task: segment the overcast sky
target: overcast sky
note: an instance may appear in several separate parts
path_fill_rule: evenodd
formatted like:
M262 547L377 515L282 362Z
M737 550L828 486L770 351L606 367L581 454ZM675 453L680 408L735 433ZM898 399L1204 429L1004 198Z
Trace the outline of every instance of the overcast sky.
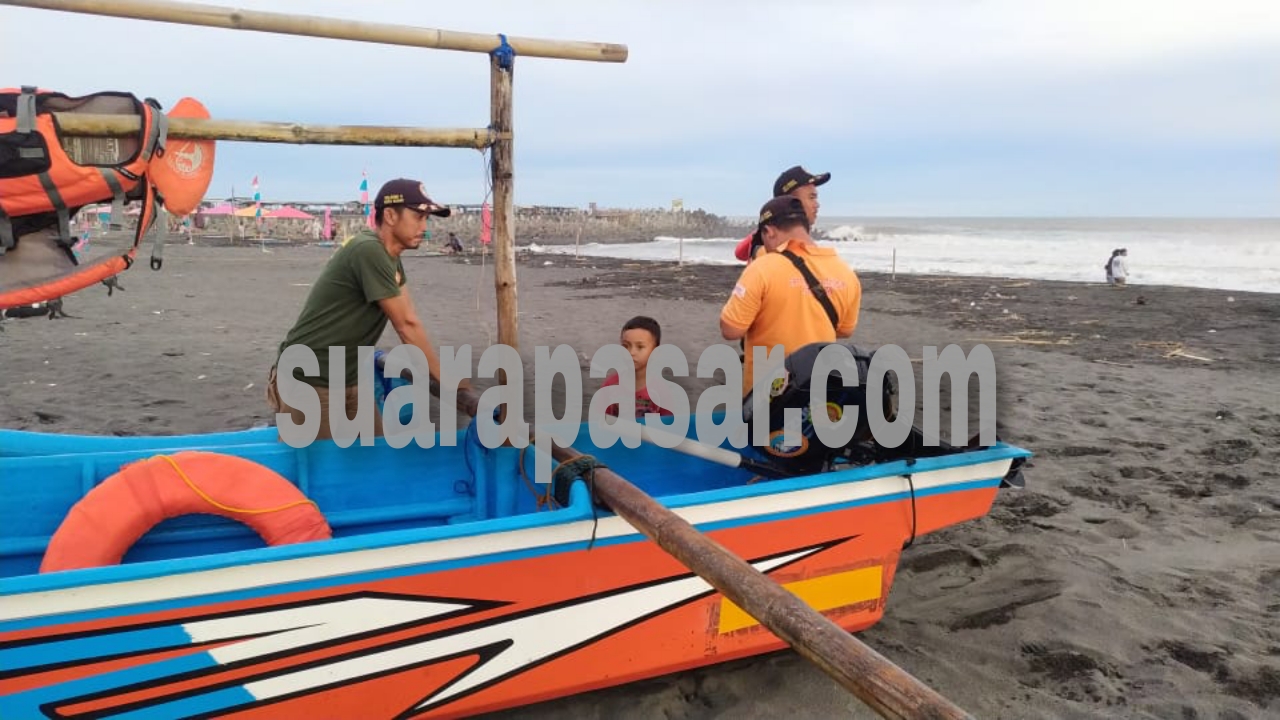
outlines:
M243 0L242 7L476 32L621 43L631 52L625 64L517 58L515 79L516 199L519 204L666 206L674 199L724 215L752 214L768 196L776 174L794 163L834 177L821 191L824 216L951 215L1100 216L1121 215L1280 216L1280 14L1275 0L1129 0L900 2L705 0L468 2ZM478 128L488 124L488 61L485 55L184 26L0 6L0 85L33 84L71 94L123 89L170 107L187 94L203 101L217 118ZM365 148L219 143L212 198L244 193L258 174L264 199L357 200L361 171L368 170L371 188L394 176L418 177L442 203L476 203L485 189L482 157L475 150Z

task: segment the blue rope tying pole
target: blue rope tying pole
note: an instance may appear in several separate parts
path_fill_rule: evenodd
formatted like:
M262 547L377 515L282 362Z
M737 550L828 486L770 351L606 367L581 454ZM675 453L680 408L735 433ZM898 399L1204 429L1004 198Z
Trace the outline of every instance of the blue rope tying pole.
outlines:
M505 34L499 34L500 42L499 46L490 53L492 57L496 58L499 68L506 70L512 70L516 53L514 49L508 42Z

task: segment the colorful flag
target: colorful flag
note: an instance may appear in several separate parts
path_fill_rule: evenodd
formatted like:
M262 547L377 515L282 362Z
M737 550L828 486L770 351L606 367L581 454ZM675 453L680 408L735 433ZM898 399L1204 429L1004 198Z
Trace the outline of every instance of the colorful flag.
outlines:
M482 244L486 245L490 244L491 240L492 218L489 204L487 202L482 205L481 230L480 240Z
M258 176L255 175L252 181L251 185L254 191L255 211L255 218L261 219L262 212L261 211L261 196L259 190L259 183Z
M363 210L366 217L366 223L369 228L376 228L372 208L369 203L368 194L368 186L367 171L362 171L362 179L359 188L361 192L361 202L364 206Z

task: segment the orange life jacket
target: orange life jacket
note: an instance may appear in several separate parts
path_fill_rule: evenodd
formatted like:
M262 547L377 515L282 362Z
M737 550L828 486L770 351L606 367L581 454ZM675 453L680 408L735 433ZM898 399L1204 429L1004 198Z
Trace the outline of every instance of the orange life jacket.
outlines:
M71 264L55 273L0 282L0 309L57 298L113 276L131 266L139 243L156 218L155 189L147 175L150 162L163 153L168 123L156 100L139 101L132 93L106 92L77 97L25 86L19 89L0 89L0 262L6 253L13 253L24 236L56 231L57 242ZM112 222L123 224L123 205L130 200L143 201L132 248L123 254L83 264L74 249L76 241L70 230L70 220L82 206L111 201L113 210ZM70 137L61 130L54 113L82 113L132 115L142 118L137 135L119 138ZM158 253L152 257L152 268L159 268Z

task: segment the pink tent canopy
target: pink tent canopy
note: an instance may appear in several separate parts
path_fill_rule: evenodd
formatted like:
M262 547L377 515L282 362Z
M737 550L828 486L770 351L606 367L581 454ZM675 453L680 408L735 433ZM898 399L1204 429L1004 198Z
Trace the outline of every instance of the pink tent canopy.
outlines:
M233 215L235 212L235 207L226 203L210 208L203 208L198 211L199 214L216 216L225 215Z
M312 219L311 215L298 209L286 206L271 211L265 214L265 217L275 219Z

